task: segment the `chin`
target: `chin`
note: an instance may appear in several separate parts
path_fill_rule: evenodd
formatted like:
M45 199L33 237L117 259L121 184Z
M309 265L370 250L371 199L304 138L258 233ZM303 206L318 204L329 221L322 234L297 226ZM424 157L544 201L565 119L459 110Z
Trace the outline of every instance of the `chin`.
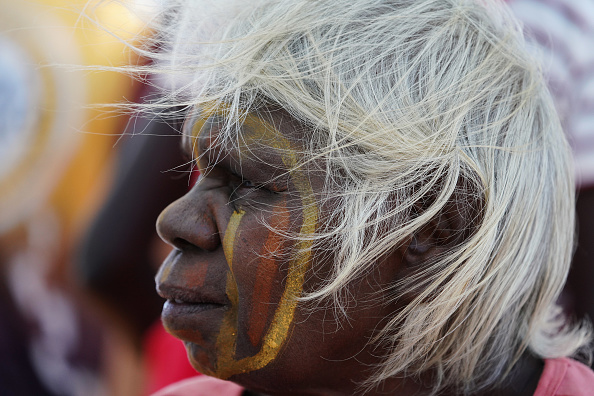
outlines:
M195 370L203 374L214 377L219 378L216 373L216 356L214 356L202 347L201 346L191 342L184 341L189 360L190 363Z

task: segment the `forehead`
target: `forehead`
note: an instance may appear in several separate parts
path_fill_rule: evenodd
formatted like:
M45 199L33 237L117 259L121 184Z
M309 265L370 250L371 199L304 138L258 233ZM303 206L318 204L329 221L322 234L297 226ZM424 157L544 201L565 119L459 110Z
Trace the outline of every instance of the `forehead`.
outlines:
M223 108L219 108L212 110L204 110L196 109L191 112L184 123L185 149L198 158L206 153L219 152L231 152L245 157L255 153L259 156L264 156L263 161L272 160L272 158L266 158L266 152L279 154L284 158L304 149L308 129L292 117L283 109L274 109L266 108L240 115L238 122L231 119L227 110ZM292 165L283 160L287 166Z

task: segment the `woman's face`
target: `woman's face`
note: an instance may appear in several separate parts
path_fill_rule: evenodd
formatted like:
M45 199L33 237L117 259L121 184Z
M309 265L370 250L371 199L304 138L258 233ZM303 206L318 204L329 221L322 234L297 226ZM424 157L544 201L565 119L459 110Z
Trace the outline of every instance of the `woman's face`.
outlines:
M333 266L332 246L307 239L332 217L332 202L320 200L325 180L323 168L314 162L300 167L304 129L282 110L259 114L250 114L241 128L238 147L225 146L218 139L223 115L216 113L191 128L195 137L193 149L199 158L200 180L187 194L163 211L157 225L160 236L174 248L157 274L157 289L166 300L162 316L167 331L184 341L192 364L198 371L224 379L230 379L253 389L273 394L307 394L309 389L339 389L353 386L350 380L364 379L369 373L364 365L377 363L382 351L374 351L367 341L389 318L395 307L378 301L379 292L387 287L401 265L397 254L378 263L377 270L350 286L349 291L353 297L347 309L349 320L336 320L332 308L309 310L295 298L318 288Z

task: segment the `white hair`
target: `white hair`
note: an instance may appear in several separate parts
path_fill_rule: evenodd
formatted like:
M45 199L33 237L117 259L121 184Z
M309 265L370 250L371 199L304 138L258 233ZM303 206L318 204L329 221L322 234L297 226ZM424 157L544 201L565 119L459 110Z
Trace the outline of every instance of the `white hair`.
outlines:
M565 325L556 301L565 282L573 247L574 221L574 185L568 147L537 64L526 53L520 29L503 5L491 0L259 0L255 2L174 0L166 6L152 46L160 51L141 50L157 62L149 71L171 79L162 105L211 106L224 103L230 119L236 121L265 101L280 106L309 128L313 141L308 154L325 159L328 184L340 188L338 213L332 227L315 237L336 239L334 272L324 285L303 299L331 299L339 309L344 306L346 285L370 271L381 255L396 250L455 201L468 224L463 238L407 280L394 285L394 300L414 289L416 297L394 316L376 339L390 351L367 385L371 387L390 377L435 372L435 393L450 386L467 393L500 384L526 349L541 359L575 355L589 343L589 327Z

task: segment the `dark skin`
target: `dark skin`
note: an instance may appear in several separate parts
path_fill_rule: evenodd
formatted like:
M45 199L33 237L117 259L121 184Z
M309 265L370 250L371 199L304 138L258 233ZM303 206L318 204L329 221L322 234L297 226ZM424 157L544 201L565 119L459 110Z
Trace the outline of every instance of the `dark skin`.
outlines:
M194 135L202 180L186 195L169 206L160 216L157 225L160 236L174 248L157 275L157 288L161 296L167 299L162 316L165 326L173 335L184 340L191 363L199 371L240 384L254 394L281 395L354 395L362 393L357 384L369 376L373 367L381 362L381 350L368 341L382 328L403 302L387 303L389 286L410 273L410 269L449 248L437 242L444 233L438 228L447 223L447 227L462 223L454 209L416 236L414 246L405 245L379 260L372 271L348 285L355 304L347 304L348 322L336 318L331 308L310 311L305 303L296 304L294 297L317 289L334 264L331 249L322 242L310 245L283 236L294 233L306 234L331 224L333 211L332 201L322 201L320 194L325 182L324 174L314 162L295 170L306 130L284 111L277 109L250 115L242 127L243 144L236 150L217 141L223 114L213 113L208 120L186 130ZM515 372L511 384L488 395L532 395L542 369L538 361L525 356ZM368 395L422 395L429 389L410 378L392 378L379 390L372 390ZM310 246L311 254L298 254ZM274 228L276 233L263 225L263 221Z

